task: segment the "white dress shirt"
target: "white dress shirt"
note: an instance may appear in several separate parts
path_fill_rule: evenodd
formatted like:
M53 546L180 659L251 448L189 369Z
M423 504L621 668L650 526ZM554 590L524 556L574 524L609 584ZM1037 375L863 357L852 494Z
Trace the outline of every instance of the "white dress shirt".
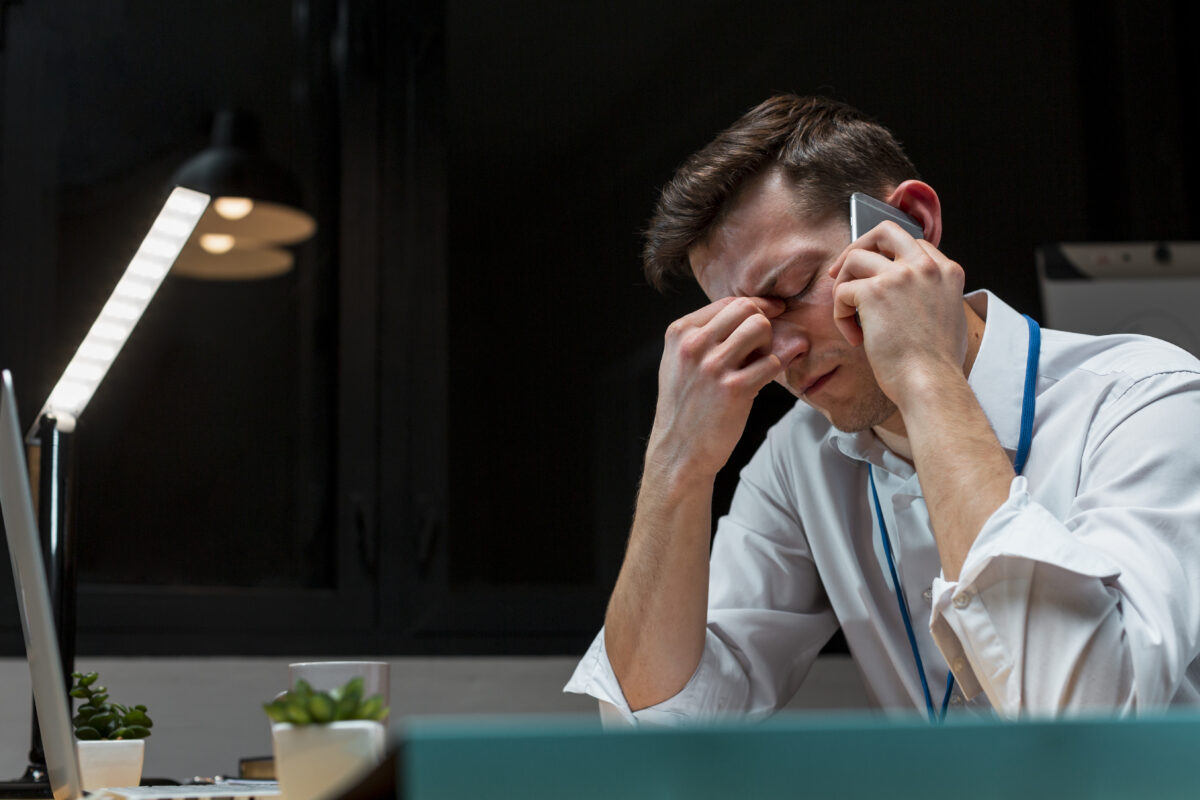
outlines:
M565 688L611 703L630 721L660 723L730 714L767 715L789 702L824 644L840 625L872 699L885 710L925 710L925 699L888 571L868 494L867 463L871 465L934 704L940 705L950 668L957 682L951 708L993 709L1005 717L1089 710L1138 711L1200 700L1200 362L1184 351L1154 339L1130 335L1095 337L1043 329L1036 383L1036 415L1031 449L1024 473L1013 480L1007 501L988 519L965 559L958 582L944 579L918 477L911 464L888 450L871 432L849 434L834 430L820 414L800 402L777 423L744 471L728 515L720 519L712 550L706 648L697 670L676 697L631 713L605 653L602 629ZM1023 318L991 293L978 291L966 298L987 324L969 381L1000 442L1012 456L1017 448L1029 334Z

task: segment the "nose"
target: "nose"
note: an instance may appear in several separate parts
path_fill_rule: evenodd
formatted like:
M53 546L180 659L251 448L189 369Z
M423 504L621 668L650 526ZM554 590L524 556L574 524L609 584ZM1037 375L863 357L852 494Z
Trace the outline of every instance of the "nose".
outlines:
M779 358L785 370L796 358L806 354L810 346L809 338L803 329L793 321L778 317L772 320L772 341L771 352Z

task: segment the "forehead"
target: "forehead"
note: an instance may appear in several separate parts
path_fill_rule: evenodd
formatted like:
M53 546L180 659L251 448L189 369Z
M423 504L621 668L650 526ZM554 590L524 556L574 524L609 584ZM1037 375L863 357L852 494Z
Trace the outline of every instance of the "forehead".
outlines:
M816 217L804 209L781 171L775 170L756 178L737 195L705 239L692 247L688 253L693 273L701 287L711 299L734 295L775 294L775 282L784 283L792 273L807 275L840 253L850 240L847 216L834 214Z

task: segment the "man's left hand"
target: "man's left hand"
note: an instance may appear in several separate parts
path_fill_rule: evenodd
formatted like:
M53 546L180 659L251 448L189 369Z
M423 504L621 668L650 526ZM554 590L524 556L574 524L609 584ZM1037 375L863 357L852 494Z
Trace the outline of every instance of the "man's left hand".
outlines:
M906 402L945 370L953 370L961 377L967 349L967 326L962 294L965 279L962 268L927 241L915 239L892 222L884 222L851 244L830 268L829 275L835 279L833 316L837 326L850 345L863 345L881 390L903 411Z

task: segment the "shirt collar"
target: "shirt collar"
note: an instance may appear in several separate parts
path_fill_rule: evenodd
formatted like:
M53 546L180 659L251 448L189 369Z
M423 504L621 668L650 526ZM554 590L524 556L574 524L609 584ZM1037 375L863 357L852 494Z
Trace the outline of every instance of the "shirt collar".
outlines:
M1006 450L1015 453L1019 443L1026 367L1030 335L1028 326L1021 314L988 291L977 291L964 297L972 308L986 322L983 338L968 380L998 440Z
M1026 361L1029 339L1028 327L1021 315L988 290L969 293L964 299L985 322L984 334L969 376L968 381L1001 445L1011 453L1015 453L1019 440ZM904 478L910 477L915 472L910 464L886 448L873 432L847 433L831 427L825 438L825 443L852 459L865 461Z

